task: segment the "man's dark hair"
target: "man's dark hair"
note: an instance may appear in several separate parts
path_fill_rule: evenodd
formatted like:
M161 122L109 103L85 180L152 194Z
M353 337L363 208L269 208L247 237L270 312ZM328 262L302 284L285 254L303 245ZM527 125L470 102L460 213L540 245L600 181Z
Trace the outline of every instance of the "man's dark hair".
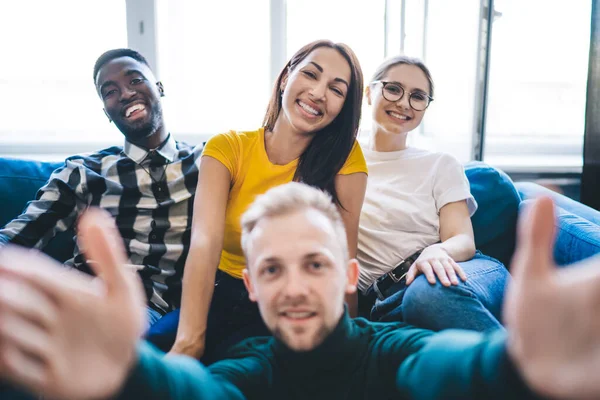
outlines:
M150 68L150 67L147 61L141 54L134 50L126 48L121 48L119 49L115 49L109 50L102 54L97 60L94 67L93 75L94 83L96 82L97 75L100 69L107 63L114 59L122 57L129 57L138 61L144 64Z

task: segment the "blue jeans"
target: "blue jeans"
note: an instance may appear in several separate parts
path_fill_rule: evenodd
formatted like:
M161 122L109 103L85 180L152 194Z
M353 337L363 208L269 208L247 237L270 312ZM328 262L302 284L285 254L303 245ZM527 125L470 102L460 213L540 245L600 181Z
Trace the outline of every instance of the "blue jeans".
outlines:
M510 276L504 265L495 259L477 252L474 258L468 261L459 263L467 275L467 282L462 282L459 277L459 284L445 287L437 280L435 285L431 285L426 279L424 275L419 275L408 288L403 281L394 284L389 290L394 293L383 300L376 299L371 309L371 320L383 322L401 321L411 325L436 331L453 328L481 331L489 331L503 328L501 323L503 298ZM361 302L367 301L363 295Z
M147 326L148 330L151 327L162 318L162 314L152 308L148 306L146 307L147 317Z
M200 360L207 365L224 358L229 348L233 345L247 338L257 336L271 336L261 317L257 305L249 300L247 291L241 279L237 279L219 270L216 275L215 286L207 321L207 328L204 354ZM146 335L146 340L165 352L169 351L175 341L179 319L180 310L178 309L164 316L156 323L150 327Z

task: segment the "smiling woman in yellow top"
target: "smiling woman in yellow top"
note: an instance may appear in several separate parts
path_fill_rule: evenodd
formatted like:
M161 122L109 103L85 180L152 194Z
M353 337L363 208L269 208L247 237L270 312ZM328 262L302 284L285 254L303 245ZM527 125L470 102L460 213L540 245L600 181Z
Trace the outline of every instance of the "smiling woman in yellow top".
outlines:
M356 256L359 217L366 188L367 170L365 159L356 140L361 112L363 77L357 58L348 46L327 41L317 41L304 46L288 62L277 79L262 128L249 132L231 132L214 136L205 147L200 168L194 210L190 250L186 263L183 282L182 305L176 339L170 352L190 355L209 363L221 358L229 346L249 336L268 334L255 304L250 301L241 278L245 263L240 244L240 216L257 196L275 186L295 180L303 182L328 192L338 205L345 222L350 256ZM301 307L306 298L299 286L297 299L279 299L282 307L291 303ZM356 297L348 299L351 312L356 309Z
M209 156L217 160L226 167L231 177L231 182L225 217L225 234L221 256L218 269L236 278L241 279L245 263L240 241L241 235L240 218L258 194L264 193L271 188L292 181L298 165L298 158L284 165L275 164L270 161L264 145L265 141L265 131L263 127L256 131L246 132L233 132L217 135L208 142L202 156ZM348 175L360 172L366 172L365 163L360 146L355 142L349 157L338 174L343 175Z

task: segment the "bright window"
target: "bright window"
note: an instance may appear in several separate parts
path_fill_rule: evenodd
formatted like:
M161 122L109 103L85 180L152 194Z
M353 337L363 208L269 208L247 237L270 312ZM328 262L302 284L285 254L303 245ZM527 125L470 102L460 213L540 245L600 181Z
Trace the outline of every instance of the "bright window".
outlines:
M317 39L326 39L347 44L356 54L363 70L365 85L368 83L376 68L384 60L384 38L385 0L379 0L363 1L359 0L287 0L287 60L303 46ZM370 116L371 110L364 101L363 106L361 127L365 130L370 129L371 120Z
M219 1L176 0L41 0L19 1L1 1L0 54L11 55L0 64L0 111L0 154L32 154L61 156L122 142L122 135L106 118L92 82L92 68L97 57L107 49L129 46L144 49L167 92L163 101L168 129L179 138L195 144L218 132L255 129L261 125L271 92L274 64L288 59L302 46L318 38L347 43L360 59L366 84L385 57L403 53L422 58L431 71L435 85L435 100L428 109L423 125L408 136L414 146L451 153L463 161L471 160L473 136L478 135L482 104L479 99L484 77L486 9L480 0L241 0ZM503 167L518 166L543 168L581 167L584 125L591 8L590 1L495 0L495 17L492 30L484 161ZM361 142L367 141L371 125L371 110L364 101ZM272 20L271 9L286 9L285 20ZM285 36L284 48L276 42ZM145 33L141 28L142 21L147 21Z
M471 150L476 108L475 107L480 1L476 0L447 1L443 0L429 0L427 7L427 26L424 40L415 35L411 36L407 35L406 46L407 50L412 48L416 53L420 48L411 41L424 45L423 58L432 75L434 83L434 100L429 107L423 123L422 134L416 134L411 136L414 145L432 150L449 152L462 161L468 161L471 157ZM407 14L407 20L422 19L423 11L413 8L407 9L407 13L412 9L413 14Z
M581 167L585 114L587 75L589 51L591 2L585 1L564 2L541 0L495 0L495 9L499 13L493 25L486 136L485 160L502 165L521 163L534 166L552 166L561 165Z
M122 136L109 122L102 111L102 104L94 88L92 73L94 64L98 56L108 49L127 46L125 0L52 0L36 0L32 1L0 1L0 13L3 17L0 26L0 54L5 55L0 63L0 108L2 115L0 126L0 147L29 144L41 147L49 143L102 142L121 140Z
M209 135L233 129L240 130L255 130L261 125L270 95L270 37L269 0L227 1L168 0L163 8L158 8L158 40L159 78L164 82L166 94L164 104L167 121L170 130L179 134L201 135L203 139Z

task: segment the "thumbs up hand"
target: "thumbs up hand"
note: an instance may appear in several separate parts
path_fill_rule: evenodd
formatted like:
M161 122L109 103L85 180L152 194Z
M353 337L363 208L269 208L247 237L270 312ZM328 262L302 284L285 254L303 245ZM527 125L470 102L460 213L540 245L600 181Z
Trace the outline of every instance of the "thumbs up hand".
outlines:
M517 246L511 268L514 278L507 294L504 312L509 332L508 352L515 362L526 382L541 395L559 398L579 399L600 398L600 257L595 257L562 269L557 269L552 257L555 218L552 201L546 197L536 201L525 213L520 220Z
M0 377L36 393L55 398L77 399L106 397L116 393L124 381L135 359L135 347L145 325L144 298L137 276L123 267L126 261L125 253L119 234L109 214L97 209L91 209L81 218L78 231L88 259L97 261L91 265L97 274L96 278L66 268L40 253L15 247L0 249Z

